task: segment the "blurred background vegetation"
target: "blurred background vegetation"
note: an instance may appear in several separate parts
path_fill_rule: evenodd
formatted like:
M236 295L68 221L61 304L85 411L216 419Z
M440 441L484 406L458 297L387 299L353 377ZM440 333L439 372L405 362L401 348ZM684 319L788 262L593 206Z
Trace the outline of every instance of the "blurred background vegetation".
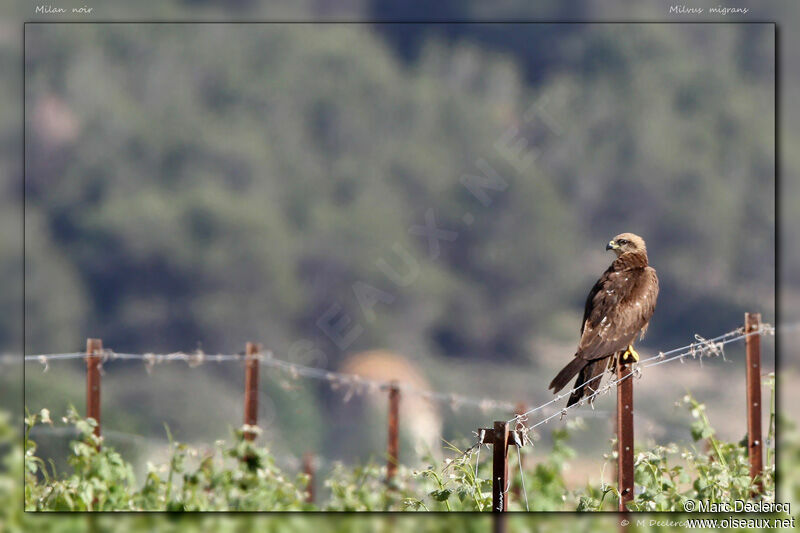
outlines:
M775 321L774 30L771 25L466 24L260 25L27 25L25 38L26 128L25 236L27 353L78 351L87 336L103 337L105 345L121 352L192 350L239 352L247 340L260 341L278 356L334 369L360 350L386 348L414 362L435 389L535 403L548 399L545 385L574 349L585 293L610 260L603 244L621 230L643 235L663 286L659 306L642 347L644 354L688 343L696 332L709 337L740 325L743 311L760 311L767 322ZM162 437L164 421L184 440L214 441L241 419L241 368L164 366L149 377L140 366L112 365L104 381L104 424L115 430ZM642 438L667 439L677 431L672 403L687 386L701 398L725 438L742 437L740 388L719 385L743 381L740 356L707 370L685 364L670 374L642 378L650 394L637 396ZM269 437L279 451L336 449L336 430L324 422L335 417L337 392L305 382L289 385L265 375L263 386ZM0 236L7 251L21 245L21 174L11 154L18 154L19 109L3 105L4 191ZM67 402L83 406L81 366L60 364L47 371L28 365L26 404L60 413ZM272 18L419 18L419 5L399 10L391 2L277 3L268 9ZM463 174L478 174L476 159L486 159L509 185L484 208L458 181ZM20 351L20 293L11 285L1 294L0 342L8 351ZM337 346L316 324L335 305L364 330L345 350ZM408 231L433 208L438 226L459 232L432 260L425 239ZM537 153L534 163L521 172L495 147L515 127ZM444 410L444 437L463 437L499 414ZM223 12L214 2L163 2L148 16L215 18ZM381 258L400 269L399 243L420 269L413 283L399 289L376 265ZM489 16L480 2L440 3L430 20L477 19ZM383 415L379 404L361 430L375 439L353 455L382 454ZM500 11L521 18L570 18L553 4L522 8L510 1ZM393 296L365 315L352 290L362 281ZM3 27L0 61L12 68L18 58L17 28ZM576 447L588 454L607 449L610 425L602 416L588 420L603 436ZM259 3L243 1L226 6L227 15L242 19L267 14ZM0 260L6 279L20 279L19 255L8 252ZM631 16L661 15L660 9L619 2L602 9L629 9ZM4 402L19 399L21 382L10 378L1 391ZM579 1L582 17L600 16L599 7ZM578 481L600 473L592 462L578 473ZM138 9L119 2L114 8L121 19ZM7 94L18 90L21 80L3 79ZM772 342L768 343L764 370L772 368ZM797 254L788 250L781 258L797 264ZM463 224L464 212L474 213L474 224Z
M344 355L316 323L334 303L365 328L348 350L379 347L458 360L481 359L543 366L542 340L574 341L585 293L610 259L603 246L612 235L628 229L644 236L664 287L649 339L657 346L683 341L693 331L713 332L739 322L744 309L760 310L769 321L774 303L774 32L772 26L618 25L378 25L28 25L26 36L26 173L27 346L29 354L75 349L89 332L118 350L240 350L244 339L260 340L282 354L298 339L310 338L333 365ZM463 173L477 173L476 159L485 158L508 184L485 210L458 182ZM521 173L494 146L510 128L518 128L539 156ZM455 242L443 242L441 258L429 258L426 240L409 232L432 207L438 226L459 231ZM402 272L393 244L413 255L421 274L408 286L396 288L375 263L382 258ZM395 298L377 305L373 321L361 311L352 289L364 281ZM499 50L483 42L498 33L542 44L516 51L511 42ZM415 57L394 40L397 33L419 36ZM465 212L476 212L477 220L467 227L460 219ZM540 106L533 121L523 118L532 105Z

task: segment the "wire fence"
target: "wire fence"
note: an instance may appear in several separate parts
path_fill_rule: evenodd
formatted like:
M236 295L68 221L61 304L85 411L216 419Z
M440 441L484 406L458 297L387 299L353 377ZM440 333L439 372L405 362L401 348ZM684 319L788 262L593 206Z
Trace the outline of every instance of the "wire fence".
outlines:
M394 385L405 394L415 395L432 402L449 405L453 410L463 406L475 407L483 411L496 410L512 412L518 410L520 403L485 397L477 397L456 393L422 389L409 383L368 378L360 375L312 367L276 358L270 350L254 354L261 365L282 370L294 379L305 378L328 382L347 389L349 394L344 397L348 399L350 395L385 391ZM744 333L740 327L709 339L695 335L696 341L687 345L672 349L642 360L634 368L638 376L642 369L691 356L693 358L724 354L721 349L724 345L741 340L752 334L774 335L776 328L763 323L759 332ZM115 352L105 348L101 354L100 371L108 361L143 361L149 374L157 364L173 362L185 362L192 368L206 363L243 362L250 356L243 354L206 354L201 351L191 352L175 352L163 354L149 353L140 354ZM84 359L88 356L85 352L67 352L24 356L24 363L40 363L47 372L51 361ZM550 400L516 415L507 422L521 422L532 414L552 406L580 388L576 387L568 391L558 394ZM604 387L570 408L584 405L589 399L593 399L600 393L605 393L619 381L611 381ZM0 363L11 364L21 362L22 357L6 354L0 357ZM781 327L783 331L799 328L800 323ZM603 373L585 382L587 385L604 377ZM553 415L547 420L567 410L563 409Z
M742 326L707 340L699 334L695 334L696 341L687 345L660 352L656 355L641 360L633 365L633 371L620 378L613 378L580 401L544 417L528 426L529 416L543 410L565 399L574 392L585 386L606 377L604 372L565 392L560 393L550 400L508 419L507 424L514 424L514 428L521 436L521 444L533 444L532 431L557 417L563 419L570 411L587 403L591 405L598 396L608 393L617 385L628 379L641 378L643 369L677 361L684 362L687 357L698 360L701 364L704 357L725 357L724 347L731 343L743 340L752 336L775 336L777 327L762 322L757 330L745 333ZM473 432L476 438L474 444L461 453L459 457L469 457L485 443L485 430ZM781 327L781 331L800 330L800 323L795 323Z
M664 352L660 352L656 355L642 360L633 365L633 372L621 378L610 380L604 387L599 387L591 394L580 401L562 409L558 412L550 415L530 426L524 424L528 416L562 400L581 388L603 378L604 372L594 377L566 392L558 394L551 400L517 415L506 422L517 424L516 430L523 430L523 435L527 437L528 432L546 423L557 416L565 417L569 410L577 406L582 406L587 402L591 404L597 396L609 392L615 385L633 376L639 378L642 374L642 369L653 367L676 361L684 362L686 357L700 360L701 365L703 357L710 357L717 356L725 358L724 345L743 340L753 335L775 335L775 328L769 324L763 323L758 330L745 333L744 328L740 327L710 339L706 339L695 333L696 342Z
M764 336L775 336L776 330L772 325L761 323L759 314L746 313L744 326L710 339L695 334L696 342L644 359L632 365L618 362L609 367L616 367L617 376L602 387L598 386L588 397L532 424L528 424L528 416L551 405L590 383L602 379L604 373L579 385L565 393L559 394L553 399L505 421L496 421L492 429L480 429L475 432L476 442L456 459L470 462L472 454L476 455L475 469L477 474L480 449L484 444L493 446L492 511L499 512L507 510L507 496L510 479L508 475L508 449L510 445L516 446L519 459L520 448L533 440L529 437L532 431L558 416L565 417L571 409L586 402L592 404L597 396L608 392L615 387L617 391L617 463L619 510L624 513L634 493L633 456L633 378L641 378L643 369L678 361L683 362L688 356L698 360L702 364L703 357L725 357L724 347L729 343L746 340L747 443L754 497L764 489L761 478L763 472L761 426L761 350L760 339ZM520 467L520 476L526 510L529 506L524 472ZM513 430L508 425L513 422L515 426ZM795 329L795 324L786 329Z
M384 392L394 385L405 394L416 395L428 401L447 405L455 410L462 406L475 407L484 412L492 410L514 412L519 410L520 403L485 397L468 396L463 394L422 389L409 383L368 378L358 374L341 372L308 366L276 358L271 351L260 352L252 356L241 354L208 354L201 352L143 353L143 354L116 352L106 348L100 353L101 361L99 367L102 374L104 364L110 361L143 361L149 374L157 364L173 362L184 362L192 368L207 363L243 362L249 357L255 357L261 365L282 370L294 379L305 378L328 382L333 386L346 388L345 402L354 394ZM699 358L701 365L703 357L714 356L724 356L724 346L755 334L775 335L775 327L764 323L757 332L744 333L743 326L709 339L695 333L695 342L640 360L634 367L634 377L640 377L643 369L679 360L683 362L686 357ZM527 437L528 432L558 416L565 417L570 409L593 403L597 396L607 393L624 379L613 379L577 403L555 411L531 426L525 425L531 415L550 408L580 388L602 379L605 374L601 373L583 384L558 394L551 399L514 416L508 420ZM0 355L0 363L9 364L24 362L41 364L46 373L51 361L85 359L88 355L83 352L56 353L18 356L8 354ZM800 328L800 322L780 327L783 332ZM606 415L604 410L595 413L594 409L581 415L591 417Z
M353 394L385 391L396 385L403 394L415 395L429 401L448 405L454 409L464 406L476 407L483 411L496 410L512 412L517 408L518 403L485 397L479 397L422 389L409 383L368 378L354 373L347 373L307 366L276 358L268 351L249 356L242 354L207 354L200 352L189 353L179 352L164 354L147 353L143 354L119 353L106 349L99 354L101 358L100 369L106 362L121 361L143 361L149 373L156 364L172 362L185 362L192 368L208 362L243 362L253 356L264 366L282 370L294 379L305 378L323 381L348 389L347 400ZM85 359L88 355L83 352L70 352L49 354L27 355L23 358L25 363L40 363L48 372L50 361ZM10 356L5 356L7 362L21 362L18 356L12 361Z
M745 325L708 339L696 334L694 342L643 359L629 366L629 372L621 372L602 386L603 373L534 407L520 412L520 403L482 397L424 389L408 383L370 378L356 374L308 366L276 358L271 351L262 351L249 344L247 354L206 354L200 351L190 353L176 352L163 354L151 353L118 353L108 349L101 349L99 341L90 338L93 348L86 348L92 353L74 352L18 356L8 355L0 356L0 364L39 363L47 373L51 362L83 359L87 361L87 380L91 373L102 373L103 365L115 361L142 361L150 374L158 363L183 362L193 368L207 363L246 362L248 373L262 366L279 370L295 379L311 379L329 383L332 388L346 388L345 402L354 394L374 393L388 391L390 400L390 440L397 440L396 429L392 438L392 417L397 424L397 406L392 404L391 397L399 397L399 393L418 396L429 401L447 405L454 409L460 406L476 407L483 411L496 410L517 413L505 422L495 422L495 430L480 430L475 433L478 441L456 458L469 460L477 449L476 470L481 445L492 443L498 448L498 428L505 425L505 442L518 448L533 442L533 431L557 417L565 418L574 408L589 404L593 409L585 414L607 417L607 411L594 411L594 399L616 388L620 392L624 384L642 376L643 370L677 361L684 362L688 357L701 363L705 357L725 357L725 345L740 341L754 337L775 336L776 328L760 321L760 315L747 314ZM591 394L574 404L560 409L555 405L574 392L597 381L596 386L590 388ZM118 431L107 432L107 436L141 443L162 445L167 443ZM497 500L504 501L508 488L507 465L506 473L492 481ZM781 325L781 331L791 332L798 329L800 323ZM397 443L394 442L394 456L389 459L389 472L397 462ZM526 509L528 505L524 476L520 465ZM300 461L292 455L286 462L296 466ZM621 406L618 395L618 426ZM632 428L632 414L626 425ZM531 420L532 416L541 414L539 420ZM760 369L760 348L757 348L759 364ZM454 464L455 460L449 459L446 464ZM751 354L748 347L748 367ZM747 321L755 316L753 324ZM509 424L513 424L513 430L509 431ZM314 458L318 465L322 459ZM253 391L246 390L246 397ZM748 380L752 377L748 368ZM507 450L504 460L507 464ZM87 391L92 387L87 383Z

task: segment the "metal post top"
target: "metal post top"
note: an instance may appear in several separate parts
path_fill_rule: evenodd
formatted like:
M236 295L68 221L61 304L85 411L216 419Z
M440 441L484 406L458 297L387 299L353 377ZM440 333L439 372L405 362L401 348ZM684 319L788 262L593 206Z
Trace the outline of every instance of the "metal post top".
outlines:
M93 355L97 352L102 352L103 349L102 340L97 338L87 338L86 345L86 353L89 355Z
M495 432L493 428L481 428L482 439L481 444L493 444L495 440ZM515 430L508 430L509 437L508 442L509 445L517 445L517 442L523 442L523 436L521 431Z
M761 313L745 313L745 332L747 333L755 331L759 329L761 322ZM746 341L751 339L747 338Z

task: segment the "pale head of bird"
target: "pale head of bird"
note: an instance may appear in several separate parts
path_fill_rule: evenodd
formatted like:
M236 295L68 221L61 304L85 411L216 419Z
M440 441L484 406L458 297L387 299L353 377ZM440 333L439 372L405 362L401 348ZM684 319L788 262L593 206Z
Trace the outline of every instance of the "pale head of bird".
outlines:
M605 250L612 250L618 257L627 252L639 253L646 252L646 246L644 240L638 235L631 233L623 233L614 237L607 245Z

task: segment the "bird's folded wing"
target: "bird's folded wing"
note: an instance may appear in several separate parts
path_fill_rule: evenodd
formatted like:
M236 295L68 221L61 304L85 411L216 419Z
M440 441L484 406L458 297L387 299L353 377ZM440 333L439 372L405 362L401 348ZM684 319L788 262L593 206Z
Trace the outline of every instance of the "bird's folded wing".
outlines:
M619 272L607 271L594 287L587 300L581 337L576 356L586 360L602 358L625 349L633 340L638 333L646 327L654 311L656 298L658 293L658 281L654 270L649 267L637 272L625 271Z

